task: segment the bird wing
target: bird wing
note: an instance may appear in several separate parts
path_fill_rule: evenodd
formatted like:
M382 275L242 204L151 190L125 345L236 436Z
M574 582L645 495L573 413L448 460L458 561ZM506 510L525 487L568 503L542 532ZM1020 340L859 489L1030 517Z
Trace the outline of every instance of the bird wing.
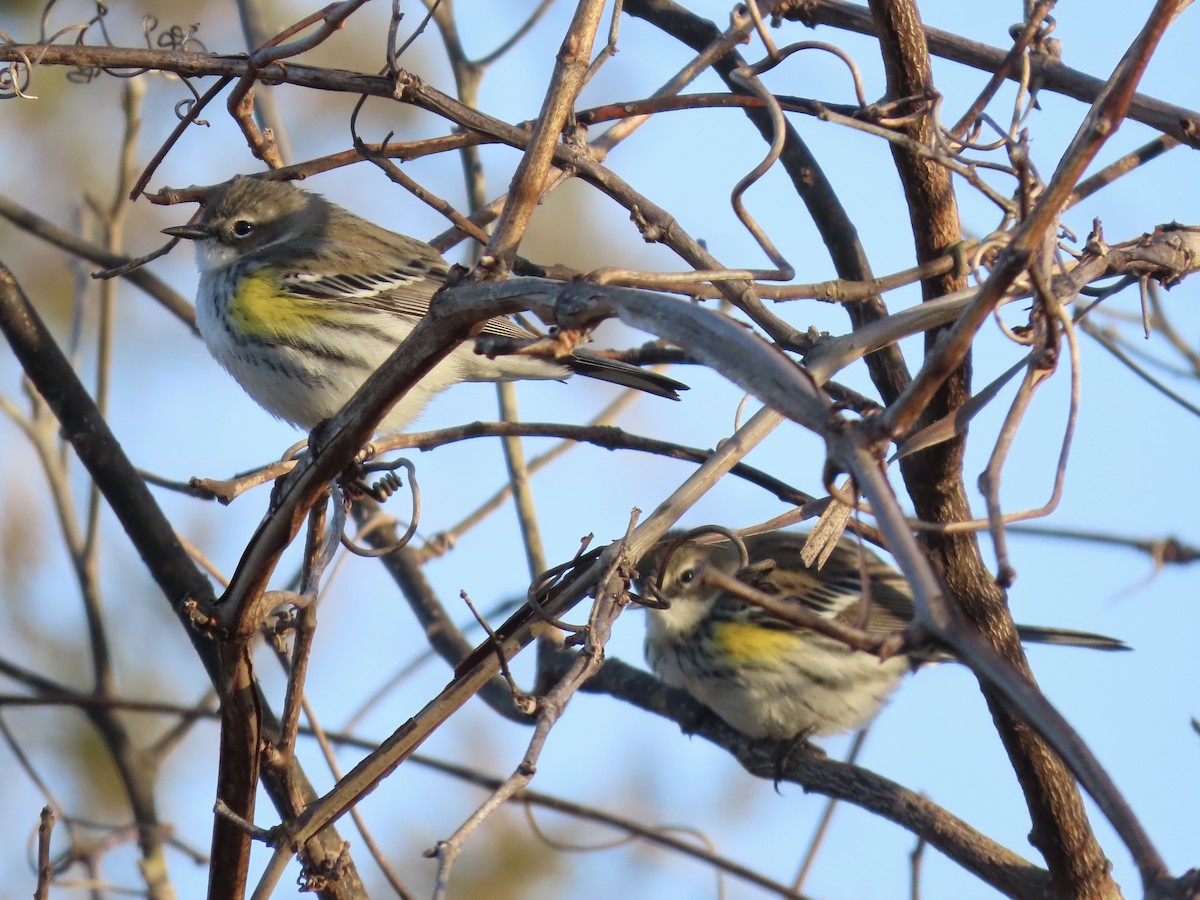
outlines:
M282 289L289 295L313 299L334 301L349 306L419 319L428 312L431 298L445 283L448 271L445 263L420 260L383 271L359 272L331 275L297 271L282 278ZM534 334L505 316L489 319L482 329L483 335L514 338L532 338Z
M864 594L860 553L869 585L870 610L865 630L875 634L888 634L905 628L914 615L911 593L906 580L898 571L849 538L843 538L820 571L802 565L798 553L804 542L794 533L776 533L747 538L746 543L752 560L776 559L777 566L745 579L752 586L817 614L852 625L859 625ZM750 615L763 626L794 628L761 609L756 609Z

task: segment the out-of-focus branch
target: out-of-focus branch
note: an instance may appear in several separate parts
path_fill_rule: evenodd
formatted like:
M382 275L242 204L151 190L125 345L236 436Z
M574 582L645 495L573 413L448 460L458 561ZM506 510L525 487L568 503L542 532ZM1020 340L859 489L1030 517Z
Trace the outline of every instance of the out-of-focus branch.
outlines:
M195 631L182 611L182 601L188 597L203 602L213 598L210 584L191 562L173 530L125 455L47 329L21 291L9 269L0 262L0 326L28 376L59 419L65 435L114 510L176 616L183 622L195 649L210 673L215 675L214 646Z
M0 330L4 333L28 377L53 410L65 436L103 494L185 632L214 685L220 687L216 644L195 628L183 601L190 600L209 607L213 597L210 583L196 567L177 538L170 522L166 519L45 326L20 289L10 270L0 262ZM312 787L302 770L294 765L288 771L288 785L265 782L270 797L285 810L291 789L313 797ZM335 859L342 853L342 842L332 828L319 835L324 853ZM354 890L362 888L352 863L345 863L339 889ZM260 697L260 707L265 715L264 731L270 735L278 726Z
M473 646L454 623L424 574L419 550L407 546L381 557L380 562L396 582L423 630L425 639L442 658L456 667L471 653ZM510 687L500 678L496 676L479 690L480 697L495 711L506 718L529 725L529 718L515 707ZM381 524L375 524L364 538L372 547L392 546L398 539L393 520L389 517ZM372 501L363 501L355 504L354 513L360 524L384 514Z
M1156 568L1168 565L1187 565L1200 561L1200 548L1184 542L1173 536L1154 538L1140 538L1095 530L1031 524L1010 526L1011 533L1054 538L1128 548L1143 553L1150 558Z
M67 252L108 269L124 267L133 261L130 257L109 251L67 231L4 196L0 196L0 215L21 229ZM194 307L157 276L143 267L127 272L124 278L148 294L196 334Z

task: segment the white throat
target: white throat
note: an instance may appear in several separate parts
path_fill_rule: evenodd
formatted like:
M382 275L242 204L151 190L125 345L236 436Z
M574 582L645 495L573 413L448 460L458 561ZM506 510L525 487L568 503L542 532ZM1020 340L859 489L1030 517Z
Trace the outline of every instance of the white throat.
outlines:
M224 244L214 238L208 238L195 241L195 252L197 267L202 276L226 268L237 259L237 254L234 248Z
M711 601L691 599L673 601L670 608L664 610L656 609L647 609L648 617L647 628L650 633L659 637L676 641L684 639L691 635L708 613L711 606Z

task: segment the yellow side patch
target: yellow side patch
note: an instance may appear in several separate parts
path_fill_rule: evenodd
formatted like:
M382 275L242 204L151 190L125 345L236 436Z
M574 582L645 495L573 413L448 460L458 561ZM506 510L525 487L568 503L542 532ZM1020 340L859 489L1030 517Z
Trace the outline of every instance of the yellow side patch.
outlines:
M714 648L719 656L734 665L778 658L794 650L801 638L794 632L771 629L744 622L729 621L717 624L713 630Z
M354 318L333 301L293 296L278 292L271 279L260 273L254 273L241 279L228 311L236 331L253 338L286 339L291 337L306 338L316 323L337 323Z

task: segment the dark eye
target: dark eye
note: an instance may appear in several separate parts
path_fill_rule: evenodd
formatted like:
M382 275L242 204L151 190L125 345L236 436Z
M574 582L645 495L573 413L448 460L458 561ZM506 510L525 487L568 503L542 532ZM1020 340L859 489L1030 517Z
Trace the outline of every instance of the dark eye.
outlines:
M232 229L234 235L238 237L246 237L254 230L254 223L248 220L242 219L235 222Z
M696 578L696 570L693 568L689 568L681 572L679 578L679 582L684 585L691 583Z

